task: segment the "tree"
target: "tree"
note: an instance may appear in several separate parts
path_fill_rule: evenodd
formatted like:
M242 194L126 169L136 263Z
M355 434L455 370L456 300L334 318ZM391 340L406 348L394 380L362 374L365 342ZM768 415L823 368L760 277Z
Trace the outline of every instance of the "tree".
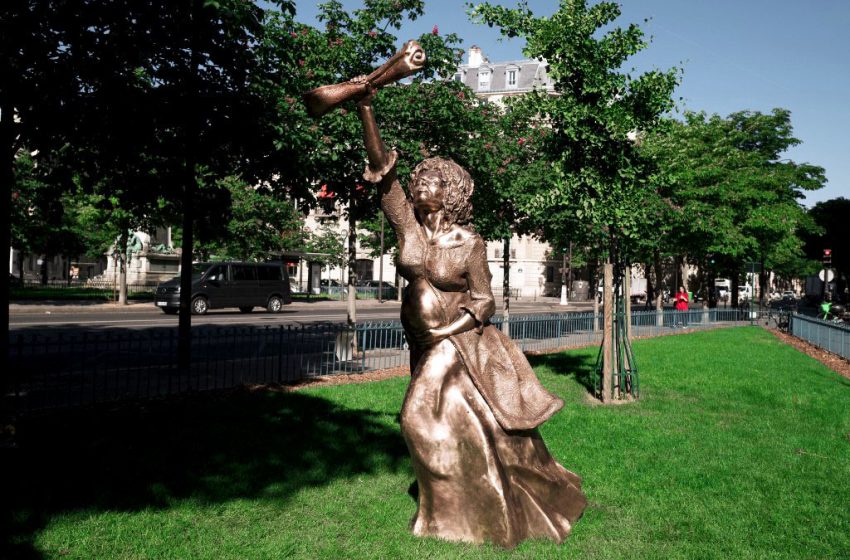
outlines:
M474 18L491 26L497 26L505 36L526 38L525 56L546 59L557 96L540 93L525 96L518 103L527 105L529 113L537 115L551 128L551 133L544 135L542 151L552 166L552 180L544 182L532 191L521 208L555 245L563 248L569 239L583 246L596 247L611 260L622 261L628 258L631 240L640 239L649 229L644 204L648 172L633 139L637 133L646 134L656 126L661 115L672 107L671 95L677 82L677 70L651 71L635 77L620 70L629 58L647 46L641 30L635 24L623 29L609 27L620 14L620 6L609 1L589 6L586 0L562 0L557 11L551 17L535 17L525 4L513 9L486 3L475 6L471 12ZM602 397L606 400L611 396L610 375L603 375Z
M815 270L822 267L823 250L831 249L831 265L834 270L837 282L836 293L846 295L848 283L850 276L850 219L850 199L840 197L818 203L808 211L808 215L821 231L811 230L805 236L805 253L809 260L817 263Z
M322 30L305 26L292 32L298 51L304 56L298 61L312 87L335 83L370 73L381 61L392 56L398 47L396 37L389 31L398 29L405 18L414 19L422 14L423 4L422 0L373 0L362 9L347 13L339 1L332 0L321 5L319 18L324 26ZM310 124L312 144L304 147L311 156L305 166L314 178L313 185L322 185L346 210L348 219L349 289L348 323L355 322L355 247L358 222L375 214L377 193L362 186L365 156L359 119L350 103ZM410 86L388 87L379 94L376 104L379 117L393 123L410 121L413 114L431 113L431 109L419 95L411 106L413 92L428 87L420 82L424 79L447 74L456 67L460 54L448 45L457 40L455 36L442 37L436 32L418 38L428 55L428 63ZM399 146L403 157L409 155L400 144L393 144L394 137L388 133L388 144ZM403 106L392 104L398 94L406 99ZM293 105L292 110L306 115L304 108ZM426 138L438 136L439 132L433 129Z
M230 213L219 222L213 223L199 223L203 228L205 233L200 239L209 238L198 249L207 254L213 254L220 258L239 260L263 261L287 251L298 251L303 249L303 241L301 235L303 220L291 201L275 196L268 187L249 185L239 178L230 176L218 181L218 187L225 188L230 198Z
M83 239L74 226L73 218L66 212L61 190L50 179L50 170L44 166L36 166L30 154L22 150L14 162L14 179L15 189L12 193L9 225L11 233L11 245L21 252L20 267L18 271L19 277L23 280L23 255L34 254L42 256L41 283L47 283L47 262L55 255L75 255L83 251Z
M4 146L12 146L10 138L23 138L27 146L66 164L65 183L75 174L85 189L116 200L132 220L175 221L176 216L183 216L183 294L189 293L195 211L220 215L229 198L218 186L218 180L234 174L253 184L264 178L288 185L288 169L300 176L301 165L271 168L269 155L290 145L287 122L279 95L288 86L301 89L293 79L292 65L279 65L271 54L285 52L267 48L263 11L253 3L236 0L169 2L106 2L102 0L33 0L20 9L3 14L14 39L2 44L13 61L9 84L0 100L4 117L17 114L20 124L15 131L10 124L3 129ZM181 303L180 329L181 365L188 366L189 309L187 295ZM279 27L292 26L293 3L280 1Z
M761 285L765 288L767 272L775 268L789 274L789 266L798 266L801 255L799 234L810 226L798 201L804 191L820 188L825 180L822 168L781 158L783 150L800 142L792 134L789 111L776 108L770 115L754 112L734 113L725 119L715 115L709 117L702 113L685 113L683 121L669 121L667 128L647 137L643 150L656 163L653 183L664 214L667 250L674 251L707 269L735 278L744 270L746 261L764 263ZM737 281L733 281L733 304L737 304Z

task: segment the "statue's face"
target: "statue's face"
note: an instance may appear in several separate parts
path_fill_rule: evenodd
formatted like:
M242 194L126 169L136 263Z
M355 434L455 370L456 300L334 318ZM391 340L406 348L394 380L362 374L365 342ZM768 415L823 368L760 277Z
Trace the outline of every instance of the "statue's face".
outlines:
M432 212L441 209L443 205L444 188L442 179L437 171L427 171L419 176L416 182L413 186L412 194L413 202L418 209Z

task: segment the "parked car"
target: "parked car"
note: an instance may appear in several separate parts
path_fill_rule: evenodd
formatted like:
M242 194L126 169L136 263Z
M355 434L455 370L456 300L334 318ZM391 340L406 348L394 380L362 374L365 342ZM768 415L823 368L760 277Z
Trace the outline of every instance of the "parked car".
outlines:
M788 311L796 311L798 304L798 300L795 293L789 290L787 290L780 293L780 297L777 299L773 299L769 302L769 306L773 309Z
M321 292L331 295L347 294L348 290L346 285L341 285L339 281L332 279L321 279L320 284Z
M285 267L279 263L219 262L221 263L197 263L193 265L191 305L192 314L205 314L209 309L235 307L244 313L251 312L255 306L264 307L270 312L275 313L280 312L283 306L291 303L291 296L289 278ZM167 314L175 314L179 311L180 291L180 277L176 277L159 285L155 294L155 305L160 308Z
M380 280L370 280L361 282L358 286L358 288L365 288L369 293L373 293L377 298L379 285L382 287L381 293L382 297L390 299L397 297L397 290L393 283L384 280L382 285Z

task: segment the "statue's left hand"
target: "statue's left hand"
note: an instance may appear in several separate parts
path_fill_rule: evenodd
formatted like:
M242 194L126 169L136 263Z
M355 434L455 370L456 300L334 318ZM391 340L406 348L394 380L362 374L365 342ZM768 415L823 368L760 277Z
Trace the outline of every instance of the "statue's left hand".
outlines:
M445 329L439 328L432 328L434 329L429 329L419 334L416 339L417 344L423 348L432 346L449 337L450 335Z
M374 97L377 90L369 81L367 76L361 75L353 78L348 82L350 83L363 86L365 94L357 103L362 106L370 105L372 100Z

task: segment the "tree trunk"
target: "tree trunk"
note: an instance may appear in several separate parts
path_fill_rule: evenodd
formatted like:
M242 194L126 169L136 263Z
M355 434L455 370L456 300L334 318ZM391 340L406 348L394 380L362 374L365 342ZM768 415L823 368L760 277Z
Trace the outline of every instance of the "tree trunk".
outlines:
M708 271L707 286L707 294L708 294L706 299L708 308L717 308L717 290L715 286L716 280L716 274L713 267Z
M193 204L195 175L194 170L194 162L186 162L186 176L184 180L183 207L183 232L181 241L180 276L180 299L178 325L178 367L181 372L189 372L191 360L191 311L193 244L194 226Z
M655 295L655 285L654 280L652 274L651 262L647 261L643 266L645 271L647 287L645 296L646 300L647 308L649 307L650 303L654 301Z
M657 286L657 290L655 303L656 315L656 322L659 327L663 326L663 300L664 292L663 269L662 262L659 251L656 251L654 257L654 261Z
M3 237L3 248L11 247L11 224L8 217L11 216L11 202L14 186L15 133L13 119L14 110L11 105L11 100L3 96L0 108L0 141L3 145L2 180L4 187L2 197L2 209L0 209L0 215L7 217L2 223ZM8 305L0 306L0 310L4 332L2 336L3 355L8 356L9 313ZM4 396L9 386L9 374L4 372L0 386ZM3 274L2 285L3 293L9 294L9 278ZM23 287L23 256L21 252L19 279Z
M123 253L119 260L120 265L119 274L119 286L118 303L121 305L127 305L128 301L127 268L127 263L128 257L126 253Z
M510 237L506 237L503 242L503 299L504 305L502 331L506 336L510 337L510 286Z
M379 269L378 299L382 304L384 300L383 285L384 253L385 249L384 244L384 239L385 215L381 212L380 246Z
M118 256L116 264L118 267L118 305L127 305L127 260L129 255L128 246L130 233L125 223L122 227L122 232L119 237L117 250Z
M22 251L19 252L18 267L18 277L22 287L24 286L24 259L27 255ZM7 313L9 308L6 308Z
M604 300L603 315L603 346L602 391L601 398L602 402L609 402L612 396L613 358L613 324L614 312L613 308L614 304L613 291L613 265L609 262L604 263L603 296Z
M632 269L631 266L625 266L625 273L623 281L623 290L625 317L625 328L627 340L631 340L631 273Z
M739 292L738 288L739 284L739 276L737 272L728 276L732 280L731 291L731 299L733 308L737 308L739 303Z
M598 261L593 260L590 269L590 279L589 294L593 302L593 317L594 315L593 328L594 332L599 331L598 321L599 309L598 278Z
M354 214L353 200L350 205L349 212L348 251L347 266L348 270L347 291L347 325L352 328L356 326L356 282L357 278L356 263L356 218Z
M187 374L191 366L191 317L192 271L194 232L194 194L197 187L197 161L196 144L200 127L197 111L198 81L197 70L201 60L198 51L201 11L200 0L192 0L189 45L191 53L189 63L189 83L177 84L185 87L185 95L190 102L185 113L185 135L183 139L186 156L182 206L183 220L180 289L181 287L178 327L178 370Z
M48 264L49 256L45 254L46 255L42 255L40 269L40 283L43 285L47 285L48 281Z
M762 306L766 305L769 293L769 287L768 274L763 264L764 259L762 259L759 275L759 301Z

